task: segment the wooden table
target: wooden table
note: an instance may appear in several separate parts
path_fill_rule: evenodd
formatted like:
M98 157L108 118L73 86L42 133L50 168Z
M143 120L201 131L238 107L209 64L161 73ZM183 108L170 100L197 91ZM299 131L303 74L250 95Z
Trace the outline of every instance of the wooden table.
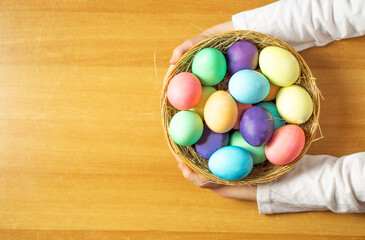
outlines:
M208 190L199 189L183 178L164 140L160 116L159 102L163 76L168 67L168 63L172 50L184 40L200 33L199 27L203 29L230 19L232 14L267 4L272 0L248 1L161 1L91 1L5 0L0 2L0 205L0 239L244 239L273 239L277 238L306 239L365 239L365 214L335 214L328 212L274 215L270 216L259 215L256 203L225 199L217 196ZM301 52L317 78L325 100L321 104L321 128L325 138L312 144L309 154L330 154L339 156L365 150L365 57L365 38L356 38L333 43L324 47ZM155 75L154 55L157 69Z

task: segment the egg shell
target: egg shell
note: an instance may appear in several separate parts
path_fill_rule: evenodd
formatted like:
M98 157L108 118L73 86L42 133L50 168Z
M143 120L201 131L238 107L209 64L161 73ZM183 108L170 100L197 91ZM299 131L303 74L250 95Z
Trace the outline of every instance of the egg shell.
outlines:
M203 133L203 122L198 114L194 112L190 111L180 111L173 116L170 122L169 127L169 134L174 142L182 146L186 146L191 145L195 143L199 140Z
M208 162L208 166L211 172L215 175L222 179L228 180L232 180L232 181L241 179L247 176L251 171L253 166L253 162L252 157L249 152L244 149L240 147L234 146L227 146L220 149L213 153Z
M206 102L210 95L216 91L217 90L213 87L209 86L202 86L202 92L200 100L197 105L193 108L189 109L199 114L200 118L201 117L203 121L204 119L204 107Z
M205 124L204 123L204 127L203 134L199 140L199 141L194 144L197 153L202 157L206 159L209 159L212 154L219 149L223 147L228 145L229 138L229 134L227 133L217 133L213 131Z
M303 130L298 125L286 125L282 127L275 131L271 139L265 147L265 153L269 161L274 164L279 165L284 165L288 164L293 161L299 156L303 149L305 144L305 135Z
M253 164L259 164L265 161L266 160L265 151L265 146L261 146L257 147L252 146L245 141L239 131L235 131L231 136L229 141L229 145L232 146L236 146L241 147L246 150L250 153L253 159Z
M239 102L235 100L237 106L238 114L237 120L233 128L234 129L238 130L239 128L241 118L244 112L245 111L249 108L252 107L252 104L244 104ZM229 90L226 91L229 93Z
M266 144L270 139L273 133L274 129L274 124L273 119L270 113L265 108L258 106L254 106L246 110L241 119L240 126L240 131L243 138L251 145L255 147L262 146Z
M274 46L270 46L265 48L260 52L259 57L259 62L260 68L263 74L274 84L278 86L288 86L294 83L298 78L300 74L300 69L299 64L297 60L292 53L280 47Z
M257 67L258 61L258 50L256 46L252 43L248 41L242 40L236 42L229 47L226 53L227 64L229 73L232 74L244 69L254 69Z
M271 82L269 82L270 86L270 90L269 93L266 98L262 100L265 101L269 101L274 100L277 96L278 92L281 88L281 87L276 85Z
M238 130L240 127L240 121L244 112L251 107L252 107L252 104L246 104L240 103L236 101L236 103L238 111L238 115L237 120L233 128L233 129Z
M183 72L174 76L171 80L168 86L167 93L167 97L171 105L175 108L181 110L187 110L197 105L201 97L202 92L202 88L201 84L199 80L196 76L191 73L187 72Z
M307 121L311 116L313 112L313 103L312 99L308 93L305 89L301 87L296 85L292 85L292 86L281 88L278 93L276 101L277 109L280 114L287 122L297 124L301 124Z
M271 101L275 99L277 95L277 94L281 87L276 85L269 81L270 87L270 89L269 94L261 101ZM257 69L255 70L261 73L263 72L259 69Z
M264 75L258 72L253 70L246 69L236 72L230 79L228 85L228 89L231 95L239 102L246 104L252 104L257 103L263 100L268 94L270 90L270 86L269 82Z
M206 48L199 51L195 56L192 63L192 70L193 74L197 76L200 80L202 85L207 86L212 86L217 84L222 81L225 75L227 70L227 66L225 57L219 50L212 48Z
M285 120L281 117L280 113L279 113L275 104L271 102L263 102L256 104L256 105L264 108L269 111L273 118L274 124L274 131L283 126L287 124L286 123Z
M209 128L215 132L219 133L223 133L227 132L232 129L236 122L238 114L237 106L234 100L230 94L222 90L218 90L211 95L208 99L205 105L204 110L204 115L205 121Z

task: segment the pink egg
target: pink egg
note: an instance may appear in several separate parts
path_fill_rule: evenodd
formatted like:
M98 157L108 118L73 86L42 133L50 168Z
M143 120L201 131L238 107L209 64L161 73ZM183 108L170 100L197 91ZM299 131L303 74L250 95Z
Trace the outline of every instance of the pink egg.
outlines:
M233 128L234 129L239 129L240 123L241 118L243 114L248 108L252 107L252 104L247 104L241 103L235 100L237 107L238 111L238 115L237 120ZM229 90L226 91L229 93Z
M281 127L275 131L272 137L265 147L265 154L268 160L272 163L276 165L284 165L288 164L294 160L299 156L303 149L305 144L305 135L303 129L296 125L286 125Z
M202 87L200 82L198 78L194 74L187 72L182 72L173 77L170 82L168 86L167 93L167 97L171 105L177 109L182 110L187 110L197 105L201 97L202 91Z

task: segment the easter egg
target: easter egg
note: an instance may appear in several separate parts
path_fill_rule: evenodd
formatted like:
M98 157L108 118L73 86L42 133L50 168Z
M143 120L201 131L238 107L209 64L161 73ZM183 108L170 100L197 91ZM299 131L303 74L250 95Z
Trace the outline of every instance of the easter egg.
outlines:
M228 145L229 138L229 134L227 133L217 133L208 128L205 124L204 127L203 134L201 137L198 142L196 142L194 146L195 146L196 152L202 157L206 159L209 159L212 154L219 149L223 147Z
M270 90L269 93L266 98L262 100L264 101L270 101L275 99L277 95L277 94L281 87L278 86L269 81L270 86Z
M259 57L259 62L260 68L263 74L274 84L278 86L288 86L294 83L298 78L300 74L300 69L299 64L297 60L292 53L282 48L275 46L270 46L265 48L260 52Z
M279 128L285 125L286 125L286 123L285 121L280 115L275 104L271 102L262 102L257 104L256 105L256 106L260 106L264 108L269 111L273 118L274 124L274 131Z
M258 61L258 50L256 46L252 43L248 41L241 40L236 42L229 47L226 53L227 59L227 65L229 73L232 74L244 69L254 69L257 67Z
M268 94L270 90L270 86L269 82L264 75L258 72L253 70L246 69L236 72L230 79L228 85L228 89L230 93L233 97L235 99L239 102L246 104L252 104L257 103L263 100Z
M227 146L220 149L213 153L213 155L209 158L208 165L209 168L212 173L222 179L228 180L232 180L232 181L241 179L247 176L251 171L253 166L253 162L252 157L249 152L244 149L240 147L234 146Z
M280 90L280 87L276 85L269 81L270 87L270 89L269 94L261 101L270 101L275 99L279 90ZM255 70L261 73L263 72L259 69L257 69Z
M274 124L273 119L270 113L265 108L258 106L254 106L245 111L241 119L240 126L240 131L242 136L247 142L249 144L255 147L261 146L266 144L270 139L273 133L274 129Z
M220 133L227 132L232 129L236 122L238 113L237 106L234 100L230 94L222 90L218 90L211 95L208 99L205 105L204 110L204 115L205 121L209 128L215 132Z
M202 86L202 92L200 100L196 106L195 107L190 109L190 110L195 112L199 114L200 118L201 117L203 121L204 119L204 107L206 102L210 95L216 91L217 90L213 87L207 86Z
M303 129L296 125L285 125L274 132L272 137L265 147L265 153L269 161L274 164L279 165L283 165L288 164L294 160L299 156L303 149L305 144L305 135Z
M263 162L266 160L265 151L265 146L261 146L257 147L252 146L245 141L242 136L240 132L241 131L235 131L232 135L229 141L229 145L232 146L236 146L241 147L246 150L250 153L253 159L253 164L258 164Z
M251 104L244 104L239 102L235 100L237 106L238 114L237 120L233 128L234 129L239 129L239 124L242 116L244 112L245 111L253 105ZM229 90L226 91L229 93Z
M195 143L199 140L202 135L203 131L203 124L202 120L197 113L190 111L180 111L173 116L170 122L169 127L169 134L174 142L182 146L186 146L191 145Z
M168 86L167 93L167 97L172 106L177 109L182 110L187 110L197 105L201 97L202 92L202 88L201 84L199 80L196 76L191 73L187 72L182 72L173 77L170 82Z
M297 124L301 124L307 121L311 116L313 112L313 102L310 96L306 90L301 87L296 85L292 85L292 86L281 88L278 93L276 101L277 108L280 114L287 122Z
M226 60L223 54L218 50L214 48L206 48L199 51L195 56L192 63L192 70L193 74L197 76L200 80L202 85L208 86L212 86L217 84L222 81L226 73L227 67Z
M234 126L233 125L233 129L234 129L238 130L240 125L240 121L244 112L251 107L252 107L252 104L244 104L236 101L236 103L238 111L238 115L237 120Z

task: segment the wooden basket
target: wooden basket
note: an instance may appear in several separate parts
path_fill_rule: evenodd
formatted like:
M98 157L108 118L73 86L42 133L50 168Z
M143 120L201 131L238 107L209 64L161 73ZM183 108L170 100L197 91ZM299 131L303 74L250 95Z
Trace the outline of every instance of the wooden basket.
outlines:
M307 151L314 139L316 132L319 127L320 99L320 92L316 85L315 79L306 63L303 59L291 46L277 38L264 34L252 31L230 31L206 39L197 44L182 56L168 74L163 85L161 100L161 113L163 126L167 141L171 148L182 161L194 171L214 182L227 185L254 185L273 180L290 170L301 158ZM268 46L278 46L287 50L295 56L300 66L301 72L300 76L294 84L298 85L307 90L313 101L314 107L313 114L309 120L299 126L304 130L306 140L304 148L301 153L294 161L287 165L282 166L274 165L268 161L255 165L249 175L240 180L234 181L230 181L219 178L210 172L208 165L208 160L201 157L196 152L193 146L186 147L177 145L170 137L168 131L168 125L173 115L179 111L169 105L167 98L167 88L170 81L175 75L181 72L191 72L191 66L193 58L198 51L204 48L210 47L218 49L225 54L228 48L234 43L240 40L246 40L255 44L259 51ZM218 90L227 90L228 82L230 77L227 73L224 79L214 87Z

